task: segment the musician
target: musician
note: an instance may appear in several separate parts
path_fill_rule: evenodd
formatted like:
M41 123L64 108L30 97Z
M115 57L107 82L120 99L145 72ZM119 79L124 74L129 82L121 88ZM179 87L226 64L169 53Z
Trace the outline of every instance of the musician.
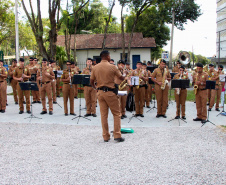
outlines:
M86 117L90 116L97 117L96 113L97 91L90 86L92 85L84 85L84 94L86 102L86 114L84 116ZM91 72L93 68L92 63L92 59L88 58L86 62L86 68L84 68L82 74L89 75L91 75Z
M64 106L64 110L65 116L68 116L68 105L67 107L68 100L69 98L70 104L70 115L77 115L74 112L74 88L72 82L73 77L75 73L75 72L71 67L72 63L71 61L67 61L66 65L67 67L67 69L63 70L63 73L61 77L61 81L63 82L63 88L62 90L63 94Z
M51 85L53 94L53 104L57 104L57 97L56 99L57 95L56 89L57 90L56 84L57 86L57 81L55 73L54 72L55 78L51 81ZM60 71L60 67L56 65L56 61L52 60L50 60L49 62L50 64L51 69L52 67L53 72L56 71L56 73L59 69Z
M126 102L127 96L119 96L120 108L121 115L121 119L127 118L127 116L125 115L126 109L125 111L126 106ZM125 62L124 62L121 60L119 60L118 63L117 68L118 66L118 70L123 76L124 72ZM115 84L119 85L119 87L121 83L124 82L126 82L122 84L128 83L124 80L122 81L120 78L116 77L115 78ZM127 91L127 84L124 88L120 89L120 91ZM127 80L127 76L125 79Z
M180 109L181 111L182 119L186 119L185 114L185 105L187 94L187 89L176 88L175 91L175 96L177 111L176 110L176 115L175 119L179 119L180 117ZM179 73L174 76L174 79L182 79L186 80L189 79L187 74L185 72L185 68L186 67L182 66L181 65Z
M211 97L210 101L209 110L210 112L211 110L214 105L215 100L215 96L217 96L216 104L215 109L216 111L220 111L219 108L219 104L222 88L221 81L220 83L219 75L224 74L222 73L223 67L224 66L220 65L219 64L218 71L214 72L214 73L211 78L211 80L216 81L215 89L212 89L211 92Z
M195 84L197 87L197 92L195 96L196 98L197 117L198 118L193 119L193 121L201 121L202 123L206 123L207 113L207 109L206 105L207 101L207 93L206 84L206 80L208 80L208 75L204 72L203 71L203 64L199 63L197 63L197 73L195 77Z
M8 73L10 78L10 82L13 92L14 100L15 104L18 104L17 88L17 85L18 81L13 79L13 73L17 66L17 61L18 60L14 59L12 60L12 64L9 68Z
M119 97L115 94L117 94L114 81L115 80L115 76L119 77L123 81L125 77L122 76L122 75L115 66L110 64L110 53L105 50L100 53L101 58L101 62L93 68L90 79L91 85L94 89L98 89L98 93L97 94L98 100L100 107L101 118L103 133L103 138L106 143L110 140L110 136L108 124L108 111L110 107L110 109L113 115L114 119L114 129L113 133L114 137L114 140L119 142L123 142L125 139L121 137L121 121L120 116L121 116L119 104ZM94 83L96 80L97 84L95 85Z
M153 85L148 83L148 97L150 102L152 102L152 87ZM153 67L153 65L151 61L148 61L147 63L147 67ZM151 76L151 70L149 76L150 78Z
M92 66L94 67L97 63L96 64L96 59L94 59L96 58L92 59Z
M207 71L208 79L211 80L211 79L214 75L216 71L215 72L214 65L215 64L209 64L209 70ZM210 104L211 99L210 101L211 98L211 93L210 89L207 89L208 99L207 105L211 105Z
M148 80L145 82L145 92L144 103L143 107L145 107L145 103L146 103L146 107L149 108L150 108L150 101L151 97L149 96L150 94L150 88L147 86L149 85ZM147 72L148 78L151 77L151 73L148 69L147 71L147 66L144 62L142 65L142 69Z
M181 64L179 60L178 59L177 63L176 67L175 65L172 71L174 73L179 73L180 71Z
M29 69L32 77L32 75L37 75L38 68L37 67L34 63L34 59L35 58L31 57L30 56L29 63L27 66ZM39 91L34 91L32 90L31 92L33 97L33 101L32 104L37 103L39 103L40 102L41 104L40 99Z
M46 101L46 97L45 99L46 94L47 94L49 105L49 115L52 115L53 113L53 100L52 95L51 82L55 77L55 76L51 67L47 66L47 59L45 58L43 58L42 63L42 65L41 69L38 70L37 76L38 80L40 80L41 85L40 89L41 95L42 104L43 108L41 113L39 114L47 114Z
M115 59L110 59L110 64L111 64L115 65L114 60Z
M145 86L146 82L148 79L148 73L146 71L142 70L142 62L138 61L136 66L137 68L131 74L131 76L139 76L139 86L135 86L137 87L133 89L135 94L135 102L136 116L144 117L143 113L143 109L145 93Z
M79 74L80 69L79 68L77 65L76 67L74 62L71 62L71 70L73 70L75 74ZM74 98L77 99L78 99L78 84L73 84L74 90Z
M169 81L171 80L171 76L169 70L167 70L166 65L166 61L163 59L161 59L159 67L160 68L156 68L152 74L151 80L155 83L155 91L157 102L157 114L156 116L157 118L162 117L167 118L167 116L165 115L168 103L168 93L169 87L167 81Z
M1 113L5 113L6 107L6 102L7 94L6 92L7 84L5 79L7 78L7 70L5 70L5 68L3 66L3 62L4 61L0 60L0 111Z
M26 107L27 113L31 114L30 107L30 91L28 90L22 91L20 87L18 82L24 82L28 81L29 78L31 78L31 74L29 68L24 66L24 60L25 59L21 58L19 60L19 66L15 68L13 75L13 79L17 81L17 88L19 100L19 114L23 114L24 113L23 98L23 94L24 94L26 101Z

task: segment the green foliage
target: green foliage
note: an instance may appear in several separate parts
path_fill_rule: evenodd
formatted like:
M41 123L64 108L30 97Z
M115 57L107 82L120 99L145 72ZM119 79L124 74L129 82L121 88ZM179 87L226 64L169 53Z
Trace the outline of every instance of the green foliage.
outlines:
M196 59L197 63L202 63L204 65L209 64L211 61L205 57L201 55L196 55Z
M56 52L56 59L58 62L61 68L63 67L63 64L65 64L67 60L67 57L66 52L64 47L58 46L57 45Z

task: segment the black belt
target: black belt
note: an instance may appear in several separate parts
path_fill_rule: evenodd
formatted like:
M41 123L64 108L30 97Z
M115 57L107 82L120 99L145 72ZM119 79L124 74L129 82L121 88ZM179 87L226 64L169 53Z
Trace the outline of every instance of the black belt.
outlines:
M91 87L91 85L83 85L84 87L88 86L86 87Z
M112 91L116 90L105 86L102 87L98 88L98 90L103 90L105 92Z
M4 82L5 81L0 81L0 83Z
M203 90L208 90L205 88L203 89L198 89L202 91Z
M47 82L42 82L42 84L47 84L51 82L49 81Z

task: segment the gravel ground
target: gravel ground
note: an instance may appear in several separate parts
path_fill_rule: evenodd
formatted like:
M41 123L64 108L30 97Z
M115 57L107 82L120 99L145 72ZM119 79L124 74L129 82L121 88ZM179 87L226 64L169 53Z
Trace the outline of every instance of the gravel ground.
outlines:
M102 184L191 184L226 184L226 163L225 159L226 133L217 127L134 127L135 133L123 135L127 140L123 143L115 143L112 138L109 143L104 143L101 136L101 126L46 124L8 123L0 123L0 184Z

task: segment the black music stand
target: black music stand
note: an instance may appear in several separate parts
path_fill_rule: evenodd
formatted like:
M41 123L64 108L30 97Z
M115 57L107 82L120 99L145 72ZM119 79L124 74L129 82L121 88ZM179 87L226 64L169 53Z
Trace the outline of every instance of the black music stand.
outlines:
M150 108L149 109L146 113L152 110L153 108L153 110L156 109L157 109L155 105L155 94L153 99L154 103L154 106ZM148 81L150 85L151 83L151 87L152 89L152 84L156 84L151 80L151 78L150 76ZM152 97L151 98L152 100Z
M188 79L184 80L186 79L174 79L176 80L172 80L171 84L171 88L183 88L181 89L189 88L190 80ZM187 123L186 121L180 118L178 118L179 125L180 127L180 120L181 120L186 123ZM175 118L168 121L169 122L175 120ZM179 105L180 103L180 97L179 99Z
M152 74L153 72L157 67L158 66L147 66L147 70L149 70Z
M207 80L206 83L206 89L210 89L210 91L213 89L215 89L216 81ZM214 123L209 120L209 108L208 110L208 114L207 118L206 123L203 123L201 127L202 127L208 122L209 122L214 125L216 126Z
M172 85L172 83L170 88L169 86L170 94L169 99L169 103L168 104L172 103L173 105L173 102L171 100L171 95ZM171 77L172 80L177 73L170 73Z
M221 114L222 115L226 116L226 112L224 111L225 97L225 90L224 92L224 96L223 105L223 109L217 116ZM225 76L221 79L219 80L222 82L223 82L223 78L225 83L226 83L226 76Z
M30 77L29 81L36 82L37 76L37 74L31 74L31 79Z
M90 85L90 75L74 75L73 78L72 84L78 84L82 85L80 84L85 85ZM81 116L81 93L80 91L79 98L79 115L73 118L72 120L76 119L77 118L78 118L77 125L78 123L80 118L83 118L88 120L91 121L91 120L83 116Z
M29 117L23 119L27 119L30 118L30 122L32 118L42 119L43 118L39 118L33 115L32 102L31 104L32 99L32 95L31 91L33 90L34 91L39 91L38 87L36 82L19 82L19 85L22 91L29 90L31 94L30 99L31 99L30 101L31 113Z

